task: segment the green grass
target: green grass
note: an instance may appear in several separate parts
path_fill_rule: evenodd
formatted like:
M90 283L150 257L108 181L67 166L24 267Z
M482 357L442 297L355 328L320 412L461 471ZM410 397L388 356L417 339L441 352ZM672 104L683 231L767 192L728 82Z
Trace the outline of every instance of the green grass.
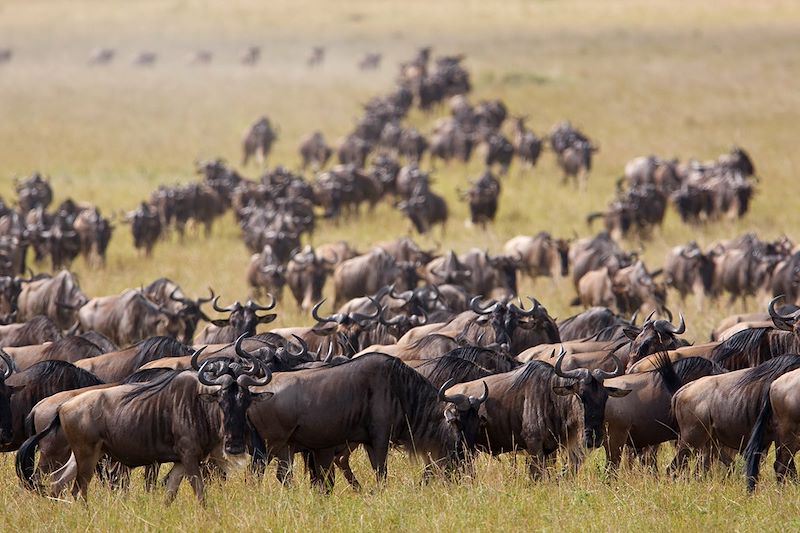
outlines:
M695 239L704 245L754 229L763 237L794 236L800 217L795 192L800 159L796 146L800 109L800 6L796 2L732 0L718 3L619 0L614 2L461 0L391 2L362 0L270 2L235 0L229 2L8 0L0 4L0 45L16 48L12 63L0 66L0 195L13 197L12 178L39 170L51 175L57 198L95 202L109 213L132 209L159 184L192 180L194 159L221 156L237 164L242 131L259 115L268 114L281 129L270 163L298 167L297 144L301 136L319 128L333 141L350 130L364 101L391 88L396 64L427 43L438 53L465 53L475 86L472 99L502 97L512 112L529 115L529 125L541 134L565 117L583 129L601 146L587 192L562 187L552 153L545 153L537 169L526 175L515 166L504 180L498 222L487 232L465 227L466 207L457 201L456 189L482 170L477 158L469 166L454 164L435 171L435 188L448 198L452 215L442 247L462 251L474 246L497 251L510 236L548 230L558 235L589 234L584 215L605 206L627 159L652 153L667 157L712 159L735 143L750 151L763 181L746 219L695 228L682 225L672 211L644 251L647 264L660 265L669 246ZM679 484L630 472L608 482L599 473L597 457L577 480L530 485L504 462L482 461L474 483L417 487L418 472L396 456L388 488L376 494L352 495L342 486L331 499L320 497L304 486L284 491L271 479L256 490L239 479L211 489L209 510L196 509L187 490L172 508L164 510L161 495L144 495L138 483L128 495L115 495L95 486L90 509L31 497L16 486L10 459L0 469L5 529L33 528L50 529L193 529L207 519L211 530L234 526L283 529L599 529L786 529L797 525L797 488L778 491L768 482L756 498L745 497L740 476ZM74 266L88 295L110 294L166 275L198 295L212 285L226 302L247 297L244 275L249 257L230 215L214 227L212 238L160 243L151 259L136 256L127 227L118 224L105 271L92 271L79 259ZM345 238L361 247L409 232L408 224L389 205L380 205L374 219L319 226L314 244ZM739 309L711 302L702 310L671 295L670 308L687 313L689 339L702 342L719 318ZM556 317L572 315L570 282L522 282L522 293L536 295ZM120 56L106 69L85 66L89 51L96 46L116 46ZM355 65L366 50L384 52L382 70L361 74ZM255 69L239 66L238 55L250 44L261 44L265 57ZM305 69L305 55L317 43L328 46L327 62L317 70ZM148 70L131 67L132 56L144 48L159 52L158 64ZM188 66L186 55L203 47L216 52L211 66ZM307 322L286 299L276 326ZM428 116L413 111L409 121L427 133L444 109ZM438 234L418 240L431 246L441 239ZM250 166L243 173L256 178L259 170ZM747 307L763 309L763 296Z

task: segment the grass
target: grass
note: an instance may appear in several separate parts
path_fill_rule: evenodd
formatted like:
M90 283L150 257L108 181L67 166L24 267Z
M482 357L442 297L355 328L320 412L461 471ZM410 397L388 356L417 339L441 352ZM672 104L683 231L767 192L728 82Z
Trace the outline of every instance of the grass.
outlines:
M437 169L434 186L449 200L452 216L442 248L499 250L509 237L546 230L558 235L589 234L584 215L605 207L626 161L638 155L710 159L737 143L751 152L762 180L751 211L744 220L696 228L683 225L671 210L661 231L645 244L644 260L655 269L671 246L696 238L703 245L752 230L767 238L793 233L800 220L794 193L800 158L795 146L800 110L800 5L789 1L701 3L633 0L540 2L507 1L367 2L362 0L270 2L235 0L229 2L8 0L0 4L0 45L15 48L14 60L0 69L0 195L13 198L13 178L39 170L51 176L56 196L96 203L110 214L132 209L159 184L194 180L193 160L221 156L237 164L241 133L258 115L267 114L281 129L270 163L298 167L297 144L301 136L319 128L332 141L348 132L367 98L391 89L397 63L428 43L439 53L465 53L475 86L472 99L501 98L540 134L567 117L601 145L587 192L562 187L552 153L546 153L532 174L513 166L503 185L498 222L487 232L465 227L466 207L457 201L456 188L481 172L479 160ZM211 487L209 510L197 509L186 489L174 507L164 510L161 495L144 495L138 482L125 496L94 487L91 509L31 497L16 486L10 456L0 470L3 529L178 529L246 527L282 529L568 529L785 529L798 526L797 488L778 491L769 481L754 499L745 496L740 476L679 483L628 472L609 482L600 472L601 452L576 480L530 485L505 461L482 460L475 482L419 488L417 471L395 456L389 486L376 494L352 495L342 486L331 499L320 497L304 486L284 491L271 479L257 489L239 479ZM105 270L93 271L79 259L74 266L88 295L110 294L167 275L196 295L213 286L225 301L246 298L245 272L248 256L230 215L216 225L210 239L194 235L183 243L161 242L150 260L135 254L127 227L118 224ZM362 248L409 232L408 224L388 205L380 205L373 218L320 226L314 244L345 238ZM701 342L720 317L741 309L710 302L702 309L671 294L670 307L686 312L689 338ZM573 315L571 282L522 281L522 294L535 294L555 316ZM115 46L120 54L108 68L90 68L85 63L91 48ZM238 55L250 44L261 44L265 57L254 69L238 65ZM355 64L367 50L385 54L381 71L360 73ZM329 47L324 66L307 70L304 57L317 43ZM276 326L309 322L286 299ZM188 66L187 54L203 47L216 52L211 66ZM144 48L160 53L152 69L133 68L131 58ZM444 109L427 116L413 111L409 121L427 133ZM438 234L418 240L429 247L441 239ZM749 301L748 309L763 308L763 297ZM251 165L243 174L257 178L259 170ZM369 477L361 458L361 478Z

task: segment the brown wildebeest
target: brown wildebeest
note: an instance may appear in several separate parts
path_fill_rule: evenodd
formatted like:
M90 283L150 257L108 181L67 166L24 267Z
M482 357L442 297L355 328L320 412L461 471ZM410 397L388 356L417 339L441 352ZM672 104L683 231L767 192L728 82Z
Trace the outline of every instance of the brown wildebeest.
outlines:
M776 456L774 467L777 480L780 484L798 479L794 456L800 448L800 399L797 394L800 389L800 370L793 370L777 378L770 386L744 452L748 492L755 490L758 481L761 459L765 456L771 444L775 443Z
M304 311L310 310L316 302L322 300L322 292L327 278L336 266L338 258L328 259L315 252L309 245L293 255L287 266L286 273L286 281L299 307Z
M492 393L480 410L482 425L478 442L478 448L494 455L523 450L529 455L529 474L533 480L541 478L548 463L552 463L558 450L563 447L568 450L572 470L576 472L582 460L581 444L589 448L598 448L604 440L604 411L608 398L627 395L630 391L606 386L604 381L625 372L619 361L615 372L610 373L599 370L590 371L585 369L562 371L563 353L556 362L555 368L541 361L533 361L516 370L453 386L447 392L468 395L476 395L485 382Z
M670 472L683 471L688 467L688 460L693 453L703 452L702 468L706 470L710 467L710 460L717 456L728 466L733 459L727 455L725 448L735 453L743 450L756 421L771 383L783 374L800 367L800 355L782 355L769 360L754 368L749 368L718 375L703 377L684 386L672 397L672 409L680 431L675 458L670 466Z
M73 363L79 360L97 356L106 353L102 348L84 337L71 335L46 343L13 348L9 347L5 350L13 360L17 371L22 371L39 362L47 360L59 360Z
M62 338L62 332L60 328L48 318L39 314L25 323L0 326L0 347L18 347L34 345L38 345L48 342L54 341Z
M606 403L605 414L607 438L604 444L609 467L616 469L622 458L623 447L627 445L634 449L637 453L641 453L645 448L676 439L678 427L670 408L672 395L683 385L704 376L725 373L724 369L710 360L699 357L690 357L673 363L667 356L659 353L657 364L653 370L636 374L628 374L606 380L605 385L634 392L624 397L612 398ZM651 468L656 469L653 455L648 455Z
M175 467L167 477L167 499L172 501L184 476L188 478L200 503L204 504L204 487L200 471L200 462L223 449L227 455L244 454L247 429L246 412L252 404L271 396L267 394L252 393L249 388L266 385L272 377L268 369L262 379L257 377L263 370L259 362L253 359L248 366L207 362L197 371L170 372L149 383L88 391L62 404L56 419L41 433L45 434L60 426L74 454L51 491L58 495L73 478L73 496L86 500L89 483L103 454L107 453L127 467L147 466L156 463L175 462Z
M192 351L190 348L171 337L152 337L124 349L77 361L74 366L90 372L107 383L117 382L121 381L138 370L143 365L156 359L166 357L191 355Z
M266 116L262 116L246 131L242 142L243 152L242 166L246 166L251 157L255 156L259 165L263 165L265 159L269 154L273 144L277 138L277 131L273 127L270 121Z
M277 314L273 313L257 314L258 311L268 311L274 308L278 302L270 294L271 302L267 306L263 306L249 299L244 305L237 301L227 307L220 307L218 302L219 296L212 301L214 310L221 313L229 313L228 319L215 319L201 331L195 341L196 345L209 344L221 344L232 343L240 336L245 333L249 336L255 335L257 326L271 322L277 318Z
M302 169L305 170L310 163L312 170L316 172L325 165L333 153L333 149L327 144L323 135L320 131L317 131L304 138L301 142L299 150L302 161Z
M18 299L18 321L26 321L38 315L48 316L62 330L68 329L74 325L78 319L78 310L89 300L81 290L75 275L65 270L63 270L52 276L39 275L31 281L24 284Z
M519 235L506 242L503 249L505 254L512 257L516 256L521 257L521 266L520 270L535 280L538 276L553 277L557 270L563 278L569 274L569 241L565 239L556 239L546 232L541 232L534 236Z

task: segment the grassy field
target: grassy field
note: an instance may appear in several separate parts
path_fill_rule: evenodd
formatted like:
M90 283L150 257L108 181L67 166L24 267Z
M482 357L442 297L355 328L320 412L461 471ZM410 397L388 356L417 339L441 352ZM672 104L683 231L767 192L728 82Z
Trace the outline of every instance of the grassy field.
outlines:
M513 113L530 115L529 125L541 134L566 117L601 145L587 192L561 187L553 155L547 152L531 174L514 166L504 182L498 222L487 232L465 227L466 207L457 201L456 189L481 172L479 161L437 169L434 187L449 199L452 215L442 247L462 251L474 246L497 251L510 236L547 230L558 235L589 234L584 215L604 208L626 161L638 155L712 159L735 143L750 151L762 179L751 211L745 219L697 228L683 226L671 210L662 231L645 244L645 260L656 269L669 247L695 238L703 245L752 230L765 237L796 234L800 213L794 191L800 160L795 144L800 108L800 4L775 0L718 2L457 0L390 2L299 0L264 3L255 0L207 1L6 1L0 2L0 47L14 47L14 61L0 67L0 195L13 198L13 178L38 170L51 176L56 196L97 203L109 214L132 209L159 184L194 180L193 160L220 156L238 164L242 130L264 113L280 126L280 138L268 163L297 168L299 137L318 128L332 141L349 131L367 98L391 90L397 64L423 45L432 45L436 53L465 53L474 84L473 99L502 97ZM249 527L288 530L351 529L520 530L701 529L784 530L798 525L797 488L778 491L770 481L755 498L746 498L740 476L678 483L625 471L616 481L603 478L601 451L576 480L531 485L506 461L481 460L476 480L460 485L418 486L419 472L395 456L388 489L356 496L342 486L328 499L303 486L284 491L271 478L256 489L242 479L212 487L208 511L197 509L187 489L172 509L163 509L161 495L144 495L140 482L125 496L94 488L91 508L41 500L17 488L10 457L0 469L2 529L177 529ZM210 239L192 235L185 243L160 243L149 260L134 253L128 228L118 223L107 269L93 272L79 259L74 265L89 296L113 293L166 275L198 295L211 284L226 302L247 297L244 275L249 256L230 215L216 226ZM383 204L372 219L320 226L314 244L344 238L362 247L407 233L410 227L393 208ZM671 294L670 308L686 312L690 340L702 341L719 318L733 311L725 304L682 304ZM522 282L522 293L536 295L556 317L572 315L570 282ZM88 52L101 45L118 49L118 57L109 67L87 67ZM355 63L369 50L385 54L381 71L359 72ZM252 69L239 65L238 56L250 44L263 46L263 61ZM310 71L304 61L312 45L326 45L329 53L324 66ZM150 68L134 68L130 62L140 50L156 50L160 59ZM308 322L287 299L276 325ZM210 66L187 65L188 54L203 47L216 53ZM411 122L427 133L444 109L429 115L412 112ZM418 240L428 246L441 239L438 234ZM358 462L362 479L369 478L363 457ZM244 175L258 177L259 168L242 168ZM762 298L749 302L751 309L764 307Z

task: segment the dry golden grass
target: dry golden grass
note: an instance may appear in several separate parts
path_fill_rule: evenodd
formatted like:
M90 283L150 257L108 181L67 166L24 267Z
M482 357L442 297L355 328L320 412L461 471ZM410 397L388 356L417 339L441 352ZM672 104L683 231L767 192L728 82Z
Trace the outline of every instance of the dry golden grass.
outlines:
M528 113L531 127L543 134L558 120L568 118L599 142L601 149L586 193L562 187L552 154L546 153L532 174L513 167L505 180L498 222L487 232L465 227L466 207L456 201L455 188L481 172L479 161L437 169L435 187L449 199L452 215L443 246L461 251L473 246L498 250L509 236L547 230L559 235L588 234L584 215L605 206L626 160L645 154L712 159L736 142L752 154L763 182L746 219L698 228L686 227L670 212L662 231L645 245L648 265L660 265L668 247L694 238L703 244L753 230L766 237L794 234L800 215L794 192L800 157L795 149L800 110L800 8L796 2L734 0L715 3L654 1L564 2L483 1L387 2L302 0L289 2L70 1L6 1L0 4L0 46L15 47L14 61L0 67L0 195L12 197L12 178L39 170L51 175L57 197L93 202L109 212L131 209L159 184L192 180L194 159L221 156L238 164L241 132L259 115L268 114L280 127L280 137L269 163L298 167L297 144L302 135L319 128L331 141L349 131L367 98L391 89L396 64L427 43L439 53L466 53L475 88L472 99L501 97L514 113ZM174 507L164 510L160 495L145 495L138 484L124 497L95 487L91 509L38 499L17 488L10 462L2 467L3 529L192 529L209 519L208 529L247 527L283 529L618 529L785 529L797 526L796 488L779 492L769 484L756 498L745 497L739 476L680 484L629 472L612 482L602 478L597 455L579 479L531 486L504 462L484 460L474 483L417 487L417 471L403 468L405 458L393 458L393 478L385 491L353 496L342 486L331 499L317 496L304 486L284 491L271 480L256 489L240 480L212 488L209 511L196 509L188 490ZM226 302L247 296L244 274L249 256L229 215L206 238L159 243L151 260L136 255L126 226L118 225L106 270L93 272L79 259L74 266L88 295L109 294L166 275L198 295L211 284ZM390 206L381 205L372 218L319 227L314 244L344 238L362 247L407 233L408 225ZM671 308L686 311L690 338L701 342L718 318L734 311L724 304L680 304L672 294ZM522 282L523 293L536 295L556 317L570 315L571 283ZM101 46L116 47L119 55L109 67L88 67L89 50ZM355 65L366 50L384 52L383 69L374 73L360 73ZM238 65L239 54L252 43L263 46L263 61L253 69ZM303 62L313 44L328 46L326 64L309 71ZM215 51L212 64L188 66L188 53L203 48ZM134 68L130 61L144 49L160 53L152 68ZM288 301L282 306L278 326L306 321ZM410 121L427 132L443 109L429 116L413 112ZM259 169L250 166L243 173L256 178ZM439 236L419 240L431 246Z

